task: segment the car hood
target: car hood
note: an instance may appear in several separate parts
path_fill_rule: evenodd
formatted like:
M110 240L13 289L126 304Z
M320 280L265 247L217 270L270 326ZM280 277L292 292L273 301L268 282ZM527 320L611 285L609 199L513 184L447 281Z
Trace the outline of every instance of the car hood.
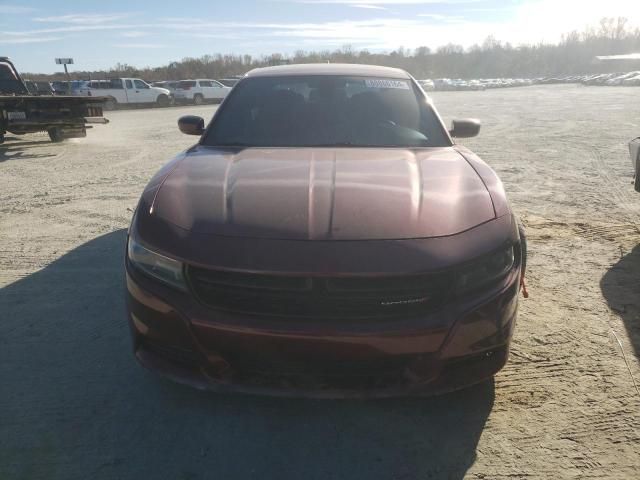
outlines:
M159 186L151 208L152 215L192 232L229 236L310 240L367 240L423 238L453 235L496 218L491 197L482 180L468 162L453 148L410 149L336 148L271 148L227 149L199 146L189 151L175 166Z

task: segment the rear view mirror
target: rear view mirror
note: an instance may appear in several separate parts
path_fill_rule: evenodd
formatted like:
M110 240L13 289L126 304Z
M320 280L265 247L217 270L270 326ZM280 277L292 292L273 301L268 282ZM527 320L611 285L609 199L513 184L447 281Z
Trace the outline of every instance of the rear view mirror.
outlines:
M179 118L178 123L179 128L182 133L190 135L201 135L204 133L205 127L204 119L198 116L188 115Z
M478 135L481 127L480 121L476 119L462 119L458 120L452 120L452 126L449 132L452 137L457 138L465 138L474 137Z

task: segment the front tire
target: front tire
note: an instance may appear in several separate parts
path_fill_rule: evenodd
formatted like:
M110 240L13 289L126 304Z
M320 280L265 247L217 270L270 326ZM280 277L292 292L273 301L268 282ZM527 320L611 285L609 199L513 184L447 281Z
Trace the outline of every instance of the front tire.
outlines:
M159 107L168 107L170 103L169 97L163 94L159 95L156 102Z
M204 103L204 99L202 95L198 94L197 93L194 97L194 104L197 105L201 105Z
M104 107L103 105L104 110L109 111L115 110L117 106L117 101L113 98L109 97L104 103Z
M59 143L63 141L64 139L61 129L57 127L53 127L55 128L50 128L48 131L49 139L50 137L51 142L55 143Z

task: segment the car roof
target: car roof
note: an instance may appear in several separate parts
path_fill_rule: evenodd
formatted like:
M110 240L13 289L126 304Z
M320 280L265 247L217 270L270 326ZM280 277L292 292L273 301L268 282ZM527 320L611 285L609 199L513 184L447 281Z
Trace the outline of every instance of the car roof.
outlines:
M320 63L316 64L300 64L276 66L260 68L252 70L246 74L246 77L277 76L318 75L335 75L358 76L411 79L410 75L403 70L394 68L370 65L356 64L331 64Z

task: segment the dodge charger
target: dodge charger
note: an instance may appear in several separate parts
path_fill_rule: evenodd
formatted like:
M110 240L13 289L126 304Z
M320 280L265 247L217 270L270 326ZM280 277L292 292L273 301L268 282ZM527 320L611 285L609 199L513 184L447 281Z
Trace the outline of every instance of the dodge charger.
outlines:
M127 311L135 356L142 365L172 379L202 389L282 395L329 397L413 395L452 391L489 379L506 364L524 277L527 244L498 177L484 161L453 139L477 135L481 126L475 119L455 120L447 130L430 99L415 80L403 70L363 65L316 64L279 66L252 70L240 80L207 123L197 116L183 116L178 122L181 132L199 136L198 143L168 162L151 180L142 193L128 233L126 256Z

